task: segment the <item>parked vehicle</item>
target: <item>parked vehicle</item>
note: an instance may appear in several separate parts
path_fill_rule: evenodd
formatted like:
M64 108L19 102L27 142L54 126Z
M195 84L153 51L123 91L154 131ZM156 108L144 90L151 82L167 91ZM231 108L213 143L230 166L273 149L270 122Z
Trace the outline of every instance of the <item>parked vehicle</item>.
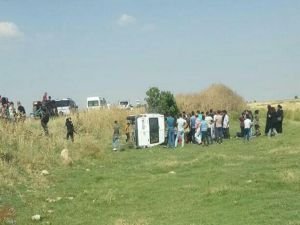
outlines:
M55 99L56 108L57 106L57 111L59 115L70 115L72 113L76 112L78 110L78 106L76 105L75 101L70 98L64 98L66 99L56 100Z
M164 115L158 114L141 114L139 115L133 116L129 116L127 117L127 121L131 124L132 128L131 139L134 144L136 148L143 148L156 146L164 143L165 141L165 122Z
M105 98L97 97L88 97L87 100L87 107L88 111L90 109L94 109L107 108L108 106L107 102Z
M123 101L119 101L118 107L121 109L125 109L130 110L134 107L128 102L130 101L124 100Z

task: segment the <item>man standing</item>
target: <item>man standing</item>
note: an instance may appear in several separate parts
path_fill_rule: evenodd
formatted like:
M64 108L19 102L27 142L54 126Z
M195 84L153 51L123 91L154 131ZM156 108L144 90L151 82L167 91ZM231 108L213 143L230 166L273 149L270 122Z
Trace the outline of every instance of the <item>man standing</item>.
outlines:
M47 92L45 92L42 98L42 102L44 102L48 101L48 96Z
M17 104L18 108L17 109L19 114L24 115L26 115L26 113L25 109L22 105L20 101L18 101Z
M283 120L284 114L283 110L281 105L278 105L277 110L277 127L276 129L278 133L282 133Z
M49 121L49 113L46 107L43 106L40 111L41 123L41 125L43 129L46 136L50 135L49 134L48 127L47 125Z
M118 121L114 121L113 134L113 151L117 151L119 147L119 143L120 131L120 127L118 123Z
M250 131L252 124L251 120L249 115L247 115L245 120L244 121L244 140L245 140L249 141L250 139Z
M184 147L184 141L185 143L184 136L184 131L186 124L186 120L182 118L182 114L180 114L178 119L177 120L177 134L175 142L175 148L176 146L177 148L178 142L181 138L181 146Z
M277 113L275 107L271 107L270 112L270 127L268 133L268 135L269 137L274 136L278 134L276 128L278 121L277 117Z
M208 127L207 131L208 143L211 144L212 144L213 141L211 140L213 139L212 136L213 120L213 118L212 118L210 113L208 112L206 112L206 116L205 119L207 123Z
M9 113L9 117L10 121L15 122L16 116L16 111L14 105L14 103L12 102L9 103L9 109L8 107Z
M222 118L221 112L222 111L218 110L216 115L215 116L214 120L215 124L215 131L216 141L217 143L222 144L223 138L223 126L222 122L223 116Z
M190 135L192 143L195 143L195 139L196 125L196 118L195 113L196 112L192 111L192 115L190 119Z
M260 121L259 114L259 110L255 110L253 124L254 124L255 132L255 136L259 136L261 135L260 128Z
M18 101L17 104L17 110L18 114L17 112L19 120L24 121L26 117L26 113L25 109L22 105L20 101Z
M126 143L130 141L130 124L128 121L125 128L126 139Z
M65 125L67 128L67 133L66 137L68 141L70 137L71 139L71 141L74 142L74 133L75 131L73 123L71 118L70 117L66 119L66 121Z
M271 127L272 122L271 107L272 109L271 105L268 105L267 108L267 115L266 122L265 131L265 135L268 135L268 133Z
M224 110L223 113L223 131L224 137L225 139L229 139L230 138L229 127L229 117L226 110Z
M200 127L201 131L201 135L203 147L206 146L208 146L209 145L208 134L207 135L208 131L208 124L204 115L203 116L202 121Z
M167 132L168 138L168 147L170 148L174 148L175 144L175 140L174 139L175 135L174 130L175 121L174 117L173 117L169 114L166 121L167 125L168 133Z

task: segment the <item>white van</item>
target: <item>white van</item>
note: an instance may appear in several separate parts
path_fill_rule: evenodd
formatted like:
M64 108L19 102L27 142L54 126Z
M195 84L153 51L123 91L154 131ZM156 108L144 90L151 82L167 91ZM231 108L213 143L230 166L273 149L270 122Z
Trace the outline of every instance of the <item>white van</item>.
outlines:
M55 99L55 103L57 110L58 115L70 115L72 113L76 112L78 110L78 106L76 105L75 101L70 98L64 98L66 99L56 100Z
M108 107L108 105L105 99L106 98L96 97L88 97L87 100L87 107L88 111L90 109L95 109L104 108Z
M164 143L165 141L165 120L164 115L158 114L139 114L141 115L127 117L127 119L130 123L132 127L132 140L137 148L143 148L156 146Z
M118 107L121 109L132 110L133 108L133 107L128 100L122 100L124 101L119 101Z

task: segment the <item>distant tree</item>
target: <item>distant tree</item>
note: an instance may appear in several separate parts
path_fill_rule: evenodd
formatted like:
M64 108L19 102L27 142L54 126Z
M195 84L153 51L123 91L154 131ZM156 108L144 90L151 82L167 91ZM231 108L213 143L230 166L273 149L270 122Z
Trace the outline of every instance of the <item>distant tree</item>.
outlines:
M148 112L151 113L158 113L159 104L160 100L160 90L156 87L151 87L146 93L147 97L145 99L146 103L147 101L148 108Z
M293 98L298 99L298 96L297 95Z
M156 87L151 87L146 93L147 97L145 99L148 105L148 110L146 110L150 113L158 113L166 115L169 114L173 115L177 115L179 111L176 102L174 95L171 92L167 91L161 91Z
M174 95L171 92L167 91L163 91L161 92L159 108L159 113L166 115L168 115L169 114L174 116L178 114L179 110L178 109Z

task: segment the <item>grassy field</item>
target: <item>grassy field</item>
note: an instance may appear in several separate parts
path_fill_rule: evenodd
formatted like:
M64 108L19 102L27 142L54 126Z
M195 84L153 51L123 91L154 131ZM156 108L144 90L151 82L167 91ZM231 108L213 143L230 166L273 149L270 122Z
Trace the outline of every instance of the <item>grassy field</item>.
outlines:
M261 224L284 225L300 225L300 172L299 163L300 155L299 122L285 121L284 128L284 134L270 139L263 137L254 138L248 143L234 138L225 142L221 145L213 145L206 148L201 146L189 145L182 149L171 150L163 147L141 150L129 149L119 152L112 152L108 144L103 144L96 134L90 133L92 140L79 136L74 144L66 143L61 137L61 148L57 147L44 137L35 145L50 145L49 150L36 149L31 153L34 160L39 160L33 156L38 151L42 151L45 156L40 164L30 167L30 173L24 168L23 161L11 163L1 162L1 171L0 224L20 224L25 225L36 224L79 225L85 224L94 225L207 225L232 224L257 225ZM68 147L74 159L74 163L72 167L59 164L59 155L62 147ZM36 222L32 221L31 217L37 214L41 215L41 220ZM102 154L82 154L82 148L90 153L100 151ZM46 176L40 174L43 169L48 169L50 174ZM83 125L80 130L89 131ZM58 120L56 127L63 122ZM79 117L75 123L81 122ZM233 134L236 128L231 128Z
M266 109L269 104L275 107L279 104L283 106L283 109L288 110L300 110L300 99L293 99L289 100L277 100L261 102L252 102L247 104L252 108L259 109Z

